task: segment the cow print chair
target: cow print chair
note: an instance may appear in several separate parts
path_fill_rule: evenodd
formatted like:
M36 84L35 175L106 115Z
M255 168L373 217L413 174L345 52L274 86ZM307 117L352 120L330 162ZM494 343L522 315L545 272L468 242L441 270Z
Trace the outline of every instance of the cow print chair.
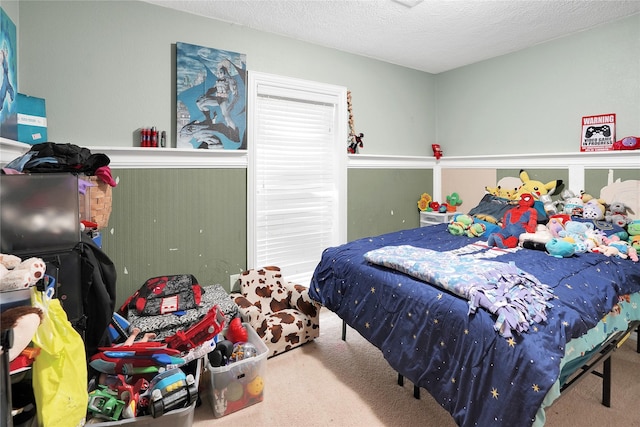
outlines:
M238 306L244 322L249 323L266 344L269 350L269 357L282 353L308 342L319 336L319 319L320 305L308 297L308 288L287 281L282 277L279 267L269 266L258 269L247 270L240 275L240 292L232 292L230 296Z

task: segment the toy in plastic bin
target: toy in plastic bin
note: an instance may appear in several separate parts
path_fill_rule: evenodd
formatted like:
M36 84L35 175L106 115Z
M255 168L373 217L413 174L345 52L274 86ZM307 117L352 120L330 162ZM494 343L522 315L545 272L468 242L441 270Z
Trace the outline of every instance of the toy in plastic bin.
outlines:
M92 391L89 395L88 407L87 408L89 413L95 417L107 420L115 421L119 420L126 403L118 399L114 393L109 390L106 386L100 385L98 389Z
M179 330L173 335L164 339L168 347L174 349L181 351L188 351L195 348L213 338L223 329L225 322L225 317L223 312L215 304L199 322L192 326L186 331Z
M175 368L163 372L155 376L151 381L148 392L149 400L149 407L152 417L156 418L171 410L187 406L196 401L198 397L198 389L193 374L185 374L180 368Z

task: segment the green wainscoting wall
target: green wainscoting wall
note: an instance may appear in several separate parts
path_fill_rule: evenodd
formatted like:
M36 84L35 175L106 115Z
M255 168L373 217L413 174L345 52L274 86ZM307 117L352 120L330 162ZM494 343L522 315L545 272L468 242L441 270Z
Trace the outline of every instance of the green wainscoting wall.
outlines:
M608 180L609 170L605 169L585 169L585 192L597 198L600 196L600 189L604 187L608 184ZM631 180L640 180L640 164L639 167L635 169L621 169L613 170L612 178L614 182L618 180L622 181Z
M609 169L585 169L584 177L585 183L584 191L589 194L597 198L600 194L600 189L604 187L608 184ZM546 183L558 179L562 179L564 184L553 193L557 196L565 189L568 181L568 169L525 169L531 179L540 181ZM616 169L612 171L613 175L612 177L614 182L619 179L622 181L629 180L640 180L640 167L635 169ZM504 177L519 177L519 170L507 169L498 169L497 174L498 180Z
M416 170L412 169L349 169L348 174L348 218L347 237L349 241L364 237L371 236L404 229L419 227L419 212L417 203L422 193L433 194L433 171L429 169Z
M159 275L185 273L194 274L203 285L218 283L229 289L229 276L247 269L246 168L224 169L116 169L112 171L119 184L113 191L113 208L108 227L102 230L103 249L115 264L118 272L117 301L118 306L149 278ZM429 169L368 169L354 168L348 170L347 241L419 226L418 200L423 192L433 194L433 171ZM595 196L599 196L599 189L607 184L609 170L601 169L585 170L585 191ZM556 179L568 180L568 170L544 169L527 170L531 178L544 182ZM614 170L614 179L640 179L640 169ZM507 176L518 176L518 170L498 169L498 179Z
M117 289L118 306L150 277L167 274L191 273L204 285L218 283L229 289L229 276L247 269L246 169L114 169L113 174L119 185L113 191L113 208L108 227L102 230L103 249L115 264L118 274ZM432 170L386 169L355 169L348 172L348 240L419 226L417 202L423 192L431 193L433 187Z
M113 190L113 207L108 227L102 230L104 250L117 267L117 302L118 306L149 278L160 275L188 273L194 274L202 285L219 283L228 288L230 275L244 271L246 264L246 187L246 168L236 169L116 169L111 172L119 184Z

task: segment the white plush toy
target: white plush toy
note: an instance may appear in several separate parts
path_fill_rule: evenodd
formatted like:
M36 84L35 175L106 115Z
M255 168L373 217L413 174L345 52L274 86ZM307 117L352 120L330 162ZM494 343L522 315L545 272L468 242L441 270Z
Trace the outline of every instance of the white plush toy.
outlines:
M23 261L18 257L14 255L0 254L0 292L16 290L28 288L35 285L44 275L46 271L46 263L40 258L32 257Z

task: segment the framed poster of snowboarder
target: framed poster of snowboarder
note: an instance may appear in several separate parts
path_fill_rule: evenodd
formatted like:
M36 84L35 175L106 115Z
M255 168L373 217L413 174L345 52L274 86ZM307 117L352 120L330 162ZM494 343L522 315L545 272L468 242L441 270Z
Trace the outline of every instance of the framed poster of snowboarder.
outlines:
M176 148L210 149L246 149L246 130L247 126L246 105L246 55L244 54L179 42L176 45L177 127Z
M616 114L604 114L602 115L582 117L581 139L580 152L593 151L607 151L611 150L615 141L615 134Z

